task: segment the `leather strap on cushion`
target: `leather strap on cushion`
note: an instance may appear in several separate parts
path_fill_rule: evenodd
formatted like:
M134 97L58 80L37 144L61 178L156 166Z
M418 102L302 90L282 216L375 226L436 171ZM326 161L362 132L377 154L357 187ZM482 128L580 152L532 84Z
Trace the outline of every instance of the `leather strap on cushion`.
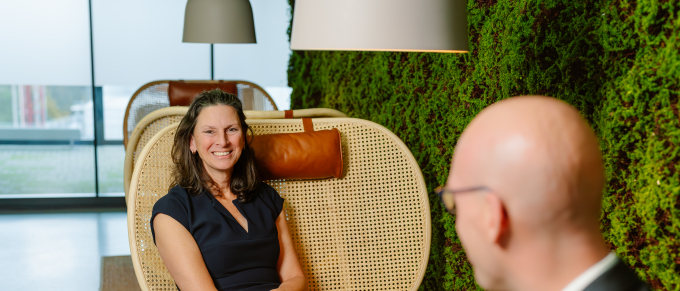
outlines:
M302 118L303 126L305 132L310 132L314 131L314 129L311 118ZM287 119L292 119L294 118L293 114L293 110L284 110L284 118Z
M303 126L305 132L313 132L314 130L313 124L311 118L302 118Z
M170 106L189 106L191 102L196 95L205 91L211 91L209 90L219 89L226 92L237 95L238 93L236 82L228 82L220 81L219 83L211 82L195 82L173 81L169 81L168 94Z
M305 132L310 132L314 131L314 129L311 118L302 118L303 126ZM285 110L284 113L284 118L287 119L292 119L294 118L293 114L293 110Z
M311 131L292 133L261 135L254 136L251 145L263 180L294 179L320 179L333 177L340 178L343 173L343 161L340 136L339 130L334 128L329 130Z
M285 119L290 119L294 118L293 115L293 110L286 110L284 111L285 117Z

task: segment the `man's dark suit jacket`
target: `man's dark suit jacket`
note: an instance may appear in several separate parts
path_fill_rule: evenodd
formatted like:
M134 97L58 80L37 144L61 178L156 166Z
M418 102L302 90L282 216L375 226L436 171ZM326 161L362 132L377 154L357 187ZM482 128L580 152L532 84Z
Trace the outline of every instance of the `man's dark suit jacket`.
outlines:
M617 262L614 266L599 277L584 289L584 291L647 291L651 290L649 285L640 280L635 272L634 272L617 257Z

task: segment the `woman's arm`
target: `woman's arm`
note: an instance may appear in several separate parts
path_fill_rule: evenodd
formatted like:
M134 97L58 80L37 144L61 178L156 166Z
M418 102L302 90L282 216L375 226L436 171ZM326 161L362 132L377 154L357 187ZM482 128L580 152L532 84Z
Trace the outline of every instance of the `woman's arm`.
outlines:
M285 214L282 210L276 221L276 224L279 236L280 254L277 267L282 283L276 290L279 291L302 291L307 290L307 282L300 263L298 259L294 244L291 237L289 228L286 221Z
M165 265L180 289L184 291L201 290L212 290L217 291L211 278L196 242L191 234L177 221L171 217L165 214L159 213L153 220L155 235L156 246Z

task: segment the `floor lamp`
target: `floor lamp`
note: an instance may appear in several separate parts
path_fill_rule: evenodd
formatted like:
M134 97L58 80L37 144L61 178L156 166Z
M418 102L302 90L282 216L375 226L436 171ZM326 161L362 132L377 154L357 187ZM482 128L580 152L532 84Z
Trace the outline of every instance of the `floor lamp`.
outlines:
M211 80L214 80L214 43L256 43L256 40L252 8L248 0L188 0L185 11L185 16L183 36L183 42L194 43L210 43L211 65Z

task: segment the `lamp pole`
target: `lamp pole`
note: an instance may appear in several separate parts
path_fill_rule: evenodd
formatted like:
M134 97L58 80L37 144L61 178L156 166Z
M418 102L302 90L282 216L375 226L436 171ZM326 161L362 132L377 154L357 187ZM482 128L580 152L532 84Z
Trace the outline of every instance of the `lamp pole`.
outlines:
M211 80L214 80L214 44L212 43L210 43L210 55L211 73Z
M97 131L98 127L96 123L98 119L97 112L98 114L98 101L102 99L98 99L97 92L95 86L94 54L93 41L93 28L92 5L92 0L88 0L89 18L90 47L91 65L91 90L93 101L93 119L95 123L94 130L93 144L94 160L94 165L95 197L99 197L99 190L98 161L98 142L99 144L98 136L101 134Z

